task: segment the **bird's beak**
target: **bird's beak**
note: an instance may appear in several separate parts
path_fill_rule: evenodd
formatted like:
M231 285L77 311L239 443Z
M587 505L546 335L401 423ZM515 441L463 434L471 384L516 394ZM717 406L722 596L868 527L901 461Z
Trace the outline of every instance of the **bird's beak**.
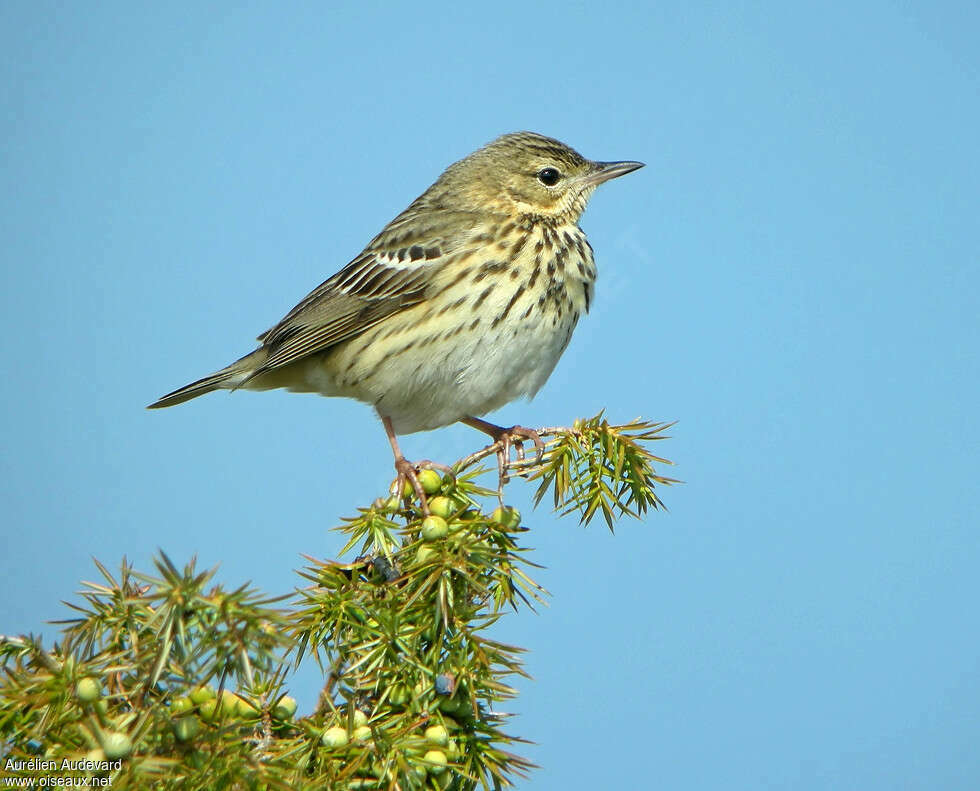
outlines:
M620 161L616 162L595 162L593 171L584 178L585 182L590 185L597 185L609 180L632 172L644 166L644 163L633 161Z

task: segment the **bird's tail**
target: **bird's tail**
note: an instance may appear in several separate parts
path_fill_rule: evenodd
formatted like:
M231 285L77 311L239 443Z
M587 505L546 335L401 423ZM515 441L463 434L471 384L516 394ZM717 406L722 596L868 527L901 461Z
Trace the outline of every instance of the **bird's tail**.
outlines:
M245 382L249 377L262 363L268 355L265 349L260 348L222 369L163 396L146 408L151 409L164 408L179 404L218 389L233 389Z

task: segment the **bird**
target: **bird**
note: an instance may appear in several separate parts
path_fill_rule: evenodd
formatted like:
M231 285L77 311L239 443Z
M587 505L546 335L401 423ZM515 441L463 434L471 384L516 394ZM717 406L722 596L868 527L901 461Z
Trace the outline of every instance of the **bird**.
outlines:
M510 444L532 439L540 452L543 444L535 431L521 426L500 427L481 418L517 398L532 398L548 379L568 345L578 321L591 308L597 274L593 250L578 222L597 185L644 167L638 161L591 161L557 139L525 131L505 134L449 166L432 185L380 231L355 258L303 298L282 320L258 336L259 347L229 365L157 399L148 409L170 407L218 389L287 390L353 398L372 406L381 420L392 449L399 490L407 481L426 505L417 472L433 462L410 463L403 455L397 437L461 422L490 435L507 461Z

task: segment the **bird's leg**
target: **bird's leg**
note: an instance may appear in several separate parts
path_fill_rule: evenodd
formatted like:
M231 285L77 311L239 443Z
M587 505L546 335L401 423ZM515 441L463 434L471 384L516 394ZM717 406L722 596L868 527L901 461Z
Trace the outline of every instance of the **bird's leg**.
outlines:
M396 484L397 496L401 498L404 482L408 479L415 493L419 497L423 514L426 516L430 515L426 496L418 479L416 465L406 459L402 453L390 418L382 415L382 421L394 455L394 465L397 472Z
M500 445L497 452L498 468L501 484L505 481L510 460L510 448L513 443L519 461L524 461L523 439L528 439L533 442L537 451L537 462L540 463L543 457L545 445L536 430L516 425L509 428L504 428L475 417L464 417L459 421L491 436L495 443Z

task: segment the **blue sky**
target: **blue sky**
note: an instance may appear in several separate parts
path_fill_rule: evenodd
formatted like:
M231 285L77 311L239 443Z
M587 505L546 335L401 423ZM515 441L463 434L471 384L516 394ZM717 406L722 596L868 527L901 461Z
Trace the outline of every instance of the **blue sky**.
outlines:
M686 484L662 493L671 511L608 533L539 511L527 518L552 607L510 618L501 635L531 650L513 731L538 743L526 751L540 765L526 789L628 788L975 789L980 781L980 579L978 238L980 107L975 3L675 4L493 3L492 9L445 4L4 3L0 8L0 222L5 386L0 393L1 632L39 631L93 571L90 555L116 566L124 554L145 570L158 547L182 563L195 554L231 585L249 579L271 594L292 590L301 553L332 557L343 543L329 528L383 491L393 472L383 431L367 406L283 393L216 394L172 410L147 413L146 403L252 349L252 339L343 264L450 163L501 133L525 128L558 137L594 159L639 159L648 167L600 188L583 220L600 267L595 306L539 397L496 413L502 423L551 426L606 409L609 417L679 421L662 451ZM404 439L407 454L451 461L480 444L472 429L452 427ZM311 707L317 678L307 673L294 681L302 706ZM528 514L530 487L516 483L510 499Z

